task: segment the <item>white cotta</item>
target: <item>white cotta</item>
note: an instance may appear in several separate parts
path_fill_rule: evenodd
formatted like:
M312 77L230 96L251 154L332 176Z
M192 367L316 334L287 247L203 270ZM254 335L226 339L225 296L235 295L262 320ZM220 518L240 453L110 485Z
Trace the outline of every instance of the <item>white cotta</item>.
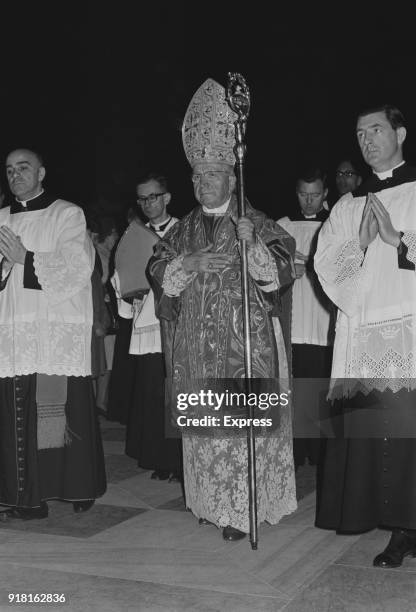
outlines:
M328 300L322 300L322 296L317 295L314 280L309 274L304 274L301 278L295 280L293 288L292 313L292 343L299 344L303 343L324 346L333 345L333 324L334 310ZM323 223L319 221L291 221L287 216L278 221L279 225L283 227L296 241L296 250L308 258L312 255L311 250L315 243L316 236Z
M91 277L94 264L94 249L86 230L84 213L78 206L62 200L57 200L44 209L10 214L10 207L0 210L0 226L6 225L20 238L26 249L34 252L34 268L42 290L23 288L24 266L19 264L13 266L5 288L0 293L0 378L33 373L84 376L91 374L91 332L93 319Z
M366 198L347 194L337 203L320 232L315 260L315 267L324 290L339 308L334 351L332 379L355 378L365 382L367 390L376 389L397 391L402 388L414 388L416 371L414 358L416 346L415 324L416 308L416 274L414 270L400 269L398 263L398 253L396 248L384 242L378 234L364 253L359 246L359 230ZM416 186L413 181L377 192L378 197L390 215L393 226L404 234L403 241L408 247L407 259L414 263L416 259Z
M134 300L133 305L133 323L131 340L129 350L129 354L140 355L149 354L162 352L161 341L160 323L155 313L154 294L151 288L148 294L141 300ZM176 217L171 217L170 221L162 231L155 231L157 235L161 238L173 227L178 220ZM150 228L150 222L145 225Z

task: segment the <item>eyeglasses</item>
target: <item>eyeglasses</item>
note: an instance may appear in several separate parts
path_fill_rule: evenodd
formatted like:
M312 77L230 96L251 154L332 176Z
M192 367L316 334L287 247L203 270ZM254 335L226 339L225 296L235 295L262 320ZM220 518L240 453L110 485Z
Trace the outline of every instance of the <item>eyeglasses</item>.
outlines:
M142 206L146 204L147 203L151 204L155 203L158 198L166 193L167 192L163 192L161 193L152 193L147 196L138 196L137 199L138 204L142 205Z
M203 173L193 174L191 178L193 183L199 183L203 177L208 180L210 181L214 181L218 179L220 174L229 174L228 172L222 171L207 171Z
M347 171L339 171L339 170L335 172L337 178L338 177L342 177L351 178L355 175L357 175L357 172L349 170Z

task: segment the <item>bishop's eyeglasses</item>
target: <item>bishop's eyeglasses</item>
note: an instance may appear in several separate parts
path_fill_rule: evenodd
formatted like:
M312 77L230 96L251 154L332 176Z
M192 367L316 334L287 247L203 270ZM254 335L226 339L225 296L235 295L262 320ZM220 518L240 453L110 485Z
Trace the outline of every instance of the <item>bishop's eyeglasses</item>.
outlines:
M158 198L166 193L167 192L162 192L160 193L152 193L147 196L138 196L137 199L137 203L143 206L147 203L152 204L154 204Z

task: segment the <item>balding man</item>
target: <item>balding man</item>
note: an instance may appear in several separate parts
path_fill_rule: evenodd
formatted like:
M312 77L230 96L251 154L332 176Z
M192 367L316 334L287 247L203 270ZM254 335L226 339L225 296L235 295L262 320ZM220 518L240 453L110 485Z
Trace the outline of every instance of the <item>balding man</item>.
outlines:
M46 173L41 157L33 151L20 149L8 154L6 165L8 182L15 201L0 212L0 504L10 507L3 516L20 519L45 518L48 514L47 499L72 500L76 513L89 509L106 488L103 455L91 385L91 343L92 309L91 278L94 261L94 250L87 234L83 211L76 205L49 195L41 187Z

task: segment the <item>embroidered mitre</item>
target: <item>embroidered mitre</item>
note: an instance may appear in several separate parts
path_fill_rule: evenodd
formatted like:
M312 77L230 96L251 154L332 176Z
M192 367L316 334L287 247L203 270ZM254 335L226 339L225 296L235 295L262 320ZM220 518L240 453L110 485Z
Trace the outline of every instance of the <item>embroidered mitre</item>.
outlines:
M207 79L199 88L194 95L186 112L182 128L182 137L185 154L192 168L197 163L206 162L223 163L234 166L235 162L235 155L233 149L235 142L235 128L234 123L238 117L227 104L224 88L212 79Z

